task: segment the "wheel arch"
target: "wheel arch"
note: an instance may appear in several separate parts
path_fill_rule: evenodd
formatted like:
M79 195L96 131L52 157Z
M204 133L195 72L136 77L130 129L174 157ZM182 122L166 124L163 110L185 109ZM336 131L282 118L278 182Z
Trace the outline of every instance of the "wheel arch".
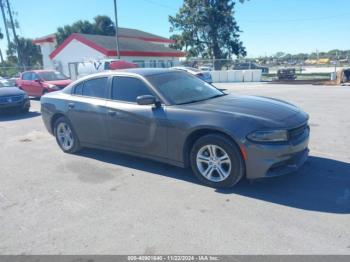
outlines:
M62 114L64 113L58 112L54 114L51 119L50 123L50 127L52 131L52 134L54 134L54 125L58 118L59 119L61 117L66 117L66 115Z
M246 161L245 152L242 152L242 146L237 141L237 140L226 132L225 131L214 128L209 128L205 127L205 128L196 129L189 134L186 139L183 148L183 155L184 159L183 159L185 168L190 166L190 153L193 146L196 141L200 138L206 135L212 134L216 134L221 135L227 138L235 144L239 150L239 151L241 155L245 166L245 159Z

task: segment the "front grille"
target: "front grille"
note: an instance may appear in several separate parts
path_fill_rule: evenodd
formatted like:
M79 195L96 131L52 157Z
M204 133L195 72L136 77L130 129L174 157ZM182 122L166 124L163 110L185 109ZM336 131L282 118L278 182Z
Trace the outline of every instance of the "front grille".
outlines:
M293 139L298 137L302 135L306 130L307 128L308 130L308 126L309 125L305 124L301 126L293 129L291 129L288 131L289 137L289 139Z
M19 95L15 96L10 96L0 97L0 104L16 103L22 101L24 97L23 95Z

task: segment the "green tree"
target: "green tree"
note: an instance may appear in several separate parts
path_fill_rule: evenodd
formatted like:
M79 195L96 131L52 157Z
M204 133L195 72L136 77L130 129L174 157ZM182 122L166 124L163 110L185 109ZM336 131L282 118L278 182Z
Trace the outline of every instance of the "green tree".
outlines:
M19 38L18 39L18 50L22 59L23 66L27 66L32 67L37 65L41 65L42 60L42 56L40 50L40 48L34 44L33 45L33 40L31 39L21 37ZM15 64L19 63L16 55L17 51L15 42L14 44L12 41L8 47L7 54L7 59L9 63Z
M115 25L111 18L107 16L103 16L99 15L94 18L94 22L93 26L94 28L94 32L97 34L113 36L116 34L115 27Z
M169 16L169 21L171 25L170 31L178 33L171 38L176 41L173 47L186 51L189 57L196 57L220 59L229 59L232 55L241 56L246 56L246 51L242 42L239 38L240 30L234 17L234 9L236 2L235 0L184 0L184 3L175 16ZM218 62L214 67L218 68L222 65Z
M56 34L57 40L57 44L59 45L67 38L73 33L93 34L106 35L111 35L109 36L115 35L115 26L113 22L110 17L106 16L102 16L100 15L95 17L93 22L92 23L86 20L80 20L70 25L66 25L58 28Z

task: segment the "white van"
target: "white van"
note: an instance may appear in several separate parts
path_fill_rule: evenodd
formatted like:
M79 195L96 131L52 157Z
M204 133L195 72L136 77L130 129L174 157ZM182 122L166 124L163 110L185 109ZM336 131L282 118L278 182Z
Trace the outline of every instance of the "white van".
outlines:
M109 70L109 65L113 62L118 61L118 59L104 59L100 60L89 61L85 62L81 62L78 64L77 71L78 78L80 78L94 73L101 72L107 70Z

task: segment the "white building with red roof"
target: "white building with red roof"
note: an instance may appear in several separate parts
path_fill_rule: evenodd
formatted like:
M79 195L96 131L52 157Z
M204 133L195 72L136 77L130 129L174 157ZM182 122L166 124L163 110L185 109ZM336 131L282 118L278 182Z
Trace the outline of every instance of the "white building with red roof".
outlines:
M113 59L117 57L116 44L116 40L114 36L109 36L74 33L64 41L61 45L57 46L56 36L54 34L35 39L33 42L40 46L43 57L43 65L44 69L56 69L61 71L67 75L72 75L71 69L76 68L77 63L107 59ZM122 60L138 64L141 67L169 67L178 64L180 58L185 56L185 53L168 47L173 41L169 39L135 29L123 28L119 28L118 34L120 55Z

